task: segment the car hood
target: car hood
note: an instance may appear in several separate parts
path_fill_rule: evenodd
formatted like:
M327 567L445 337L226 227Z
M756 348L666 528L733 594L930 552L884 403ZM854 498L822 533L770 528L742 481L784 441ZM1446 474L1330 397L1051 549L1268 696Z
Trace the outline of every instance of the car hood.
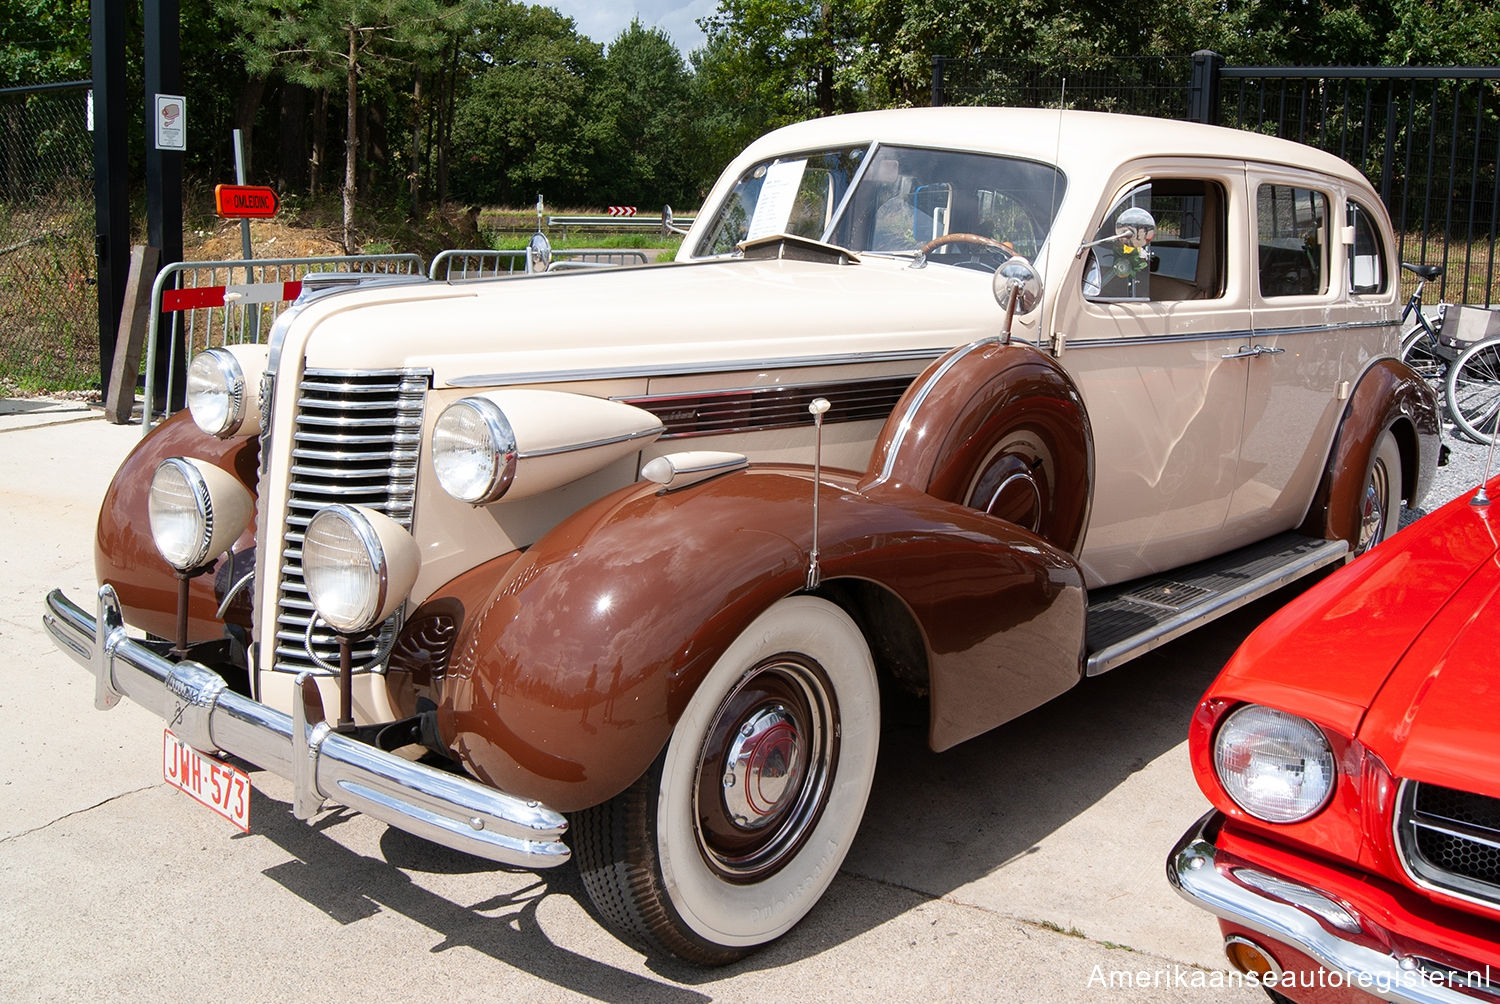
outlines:
M1361 741L1388 765L1396 777L1416 779L1500 798L1500 666L1495 619L1500 603L1500 567L1491 537L1488 552L1416 638L1376 696L1359 734ZM1475 517L1467 522L1487 527L1488 520Z
M785 260L725 260L619 269L583 270L471 283L430 283L346 292L311 304L288 333L287 349L315 368L423 367L433 371L435 385L481 386L572 373L663 373L728 364L866 354L928 353L999 333L1004 316L994 302L989 274L937 264L914 270L905 261L865 258L850 264Z
M1500 583L1496 560L1500 513L1467 505L1471 492L1379 546L1296 599L1261 625L1242 645L1210 690L1210 696L1258 703L1308 717L1348 736L1360 736L1396 770L1396 762L1408 758L1413 765L1452 755L1452 746L1469 743L1465 763L1474 758L1494 760L1498 730L1493 712L1500 711L1500 674L1494 673L1494 635L1486 630L1483 607ZM1474 729L1489 729L1490 739L1478 744L1468 728L1456 733L1459 716L1473 714ZM1473 713L1482 705L1491 709L1491 716Z

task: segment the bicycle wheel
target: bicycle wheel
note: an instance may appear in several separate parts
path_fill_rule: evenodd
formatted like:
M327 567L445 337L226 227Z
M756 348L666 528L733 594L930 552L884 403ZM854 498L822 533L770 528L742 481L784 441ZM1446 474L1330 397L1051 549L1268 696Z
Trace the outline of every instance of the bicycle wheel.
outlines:
M1436 388L1443 386L1449 364L1449 357L1445 355L1432 329L1419 323L1403 335L1399 358Z
M1449 370L1446 381L1446 401L1449 413L1458 429L1466 436L1480 443L1490 443L1495 436L1500 407L1500 339L1490 339L1475 343L1458 356Z

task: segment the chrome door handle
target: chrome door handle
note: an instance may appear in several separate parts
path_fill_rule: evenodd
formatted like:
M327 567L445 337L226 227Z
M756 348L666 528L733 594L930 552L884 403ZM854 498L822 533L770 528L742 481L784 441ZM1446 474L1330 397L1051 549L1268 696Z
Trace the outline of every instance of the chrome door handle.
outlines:
M1258 344L1253 346L1242 346L1235 352L1221 355L1222 359L1232 359L1254 357L1264 355L1285 353L1285 349L1278 347L1270 347Z

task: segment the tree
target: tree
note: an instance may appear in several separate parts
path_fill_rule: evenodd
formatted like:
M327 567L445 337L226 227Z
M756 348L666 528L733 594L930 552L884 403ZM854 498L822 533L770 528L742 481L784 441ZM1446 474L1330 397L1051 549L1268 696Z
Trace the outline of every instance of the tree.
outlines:
M591 98L586 132L593 149L593 176L597 185L605 187L610 202L644 203L652 206L695 200L703 161L701 135L693 128L691 80L678 51L663 31L643 27L637 19L610 44Z
M326 90L342 84L345 96L345 163L343 193L343 241L346 251L352 251L359 139L359 88L362 77L369 88L395 67L409 68L416 58L439 52L449 34L461 28L477 0L221 0L219 9L236 20L240 29L237 43L252 75L279 71L295 83Z
M571 20L545 7L505 4L491 7L478 17L459 54L461 88L454 113L454 142L464 153L453 166L454 192L469 200L528 205L540 193L553 203L585 199L591 193L591 142L587 120L590 93L598 84L603 54L601 46L577 35Z

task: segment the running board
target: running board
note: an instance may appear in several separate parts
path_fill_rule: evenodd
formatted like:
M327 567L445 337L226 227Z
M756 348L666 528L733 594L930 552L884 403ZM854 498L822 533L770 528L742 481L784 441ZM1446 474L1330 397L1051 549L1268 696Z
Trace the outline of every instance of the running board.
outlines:
M1092 591L1088 599L1086 676L1097 676L1321 568L1344 559L1349 549L1346 541L1318 539L1288 532L1218 557L1164 573Z

